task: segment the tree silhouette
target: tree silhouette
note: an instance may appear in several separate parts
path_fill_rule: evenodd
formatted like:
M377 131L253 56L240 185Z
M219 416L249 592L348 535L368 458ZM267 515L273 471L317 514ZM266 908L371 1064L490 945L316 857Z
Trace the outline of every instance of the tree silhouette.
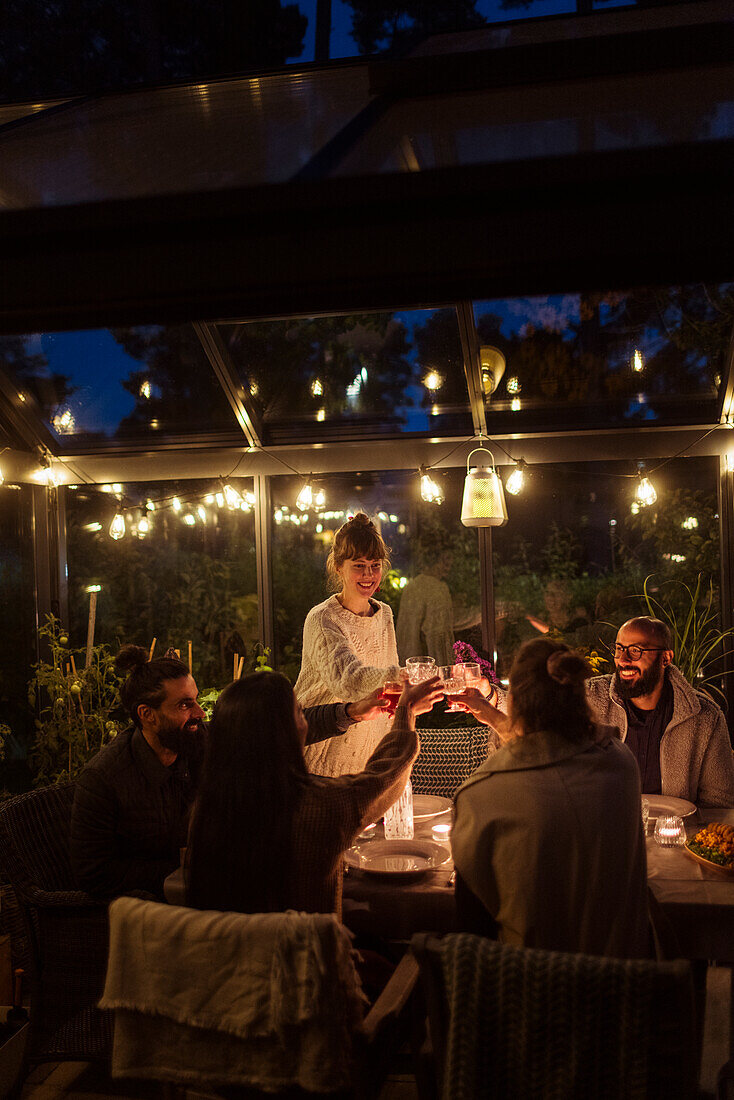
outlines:
M484 25L487 21L476 9L476 0L399 0L395 3L384 0L348 0L353 12L352 19L352 35L361 54L369 54L378 52L399 53L406 51L428 36L438 34L469 29Z
M219 74L283 65L288 57L300 54L307 22L295 3L281 4L279 0L115 0L52 0L40 6L35 0L5 0L0 28L0 100L38 99L107 91L146 82L205 79Z

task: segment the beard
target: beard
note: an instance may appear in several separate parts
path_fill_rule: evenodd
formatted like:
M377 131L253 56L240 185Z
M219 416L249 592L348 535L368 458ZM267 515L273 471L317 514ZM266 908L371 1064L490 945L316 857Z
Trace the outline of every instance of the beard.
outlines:
M637 679L630 682L622 680L617 669L614 675L614 689L623 700L631 700L651 694L661 682L664 674L663 655L658 653L650 667L639 675Z
M190 755L200 747L204 733L204 727L202 722L198 719L190 721L182 726L177 725L164 718L157 733L159 741L162 747L177 754Z

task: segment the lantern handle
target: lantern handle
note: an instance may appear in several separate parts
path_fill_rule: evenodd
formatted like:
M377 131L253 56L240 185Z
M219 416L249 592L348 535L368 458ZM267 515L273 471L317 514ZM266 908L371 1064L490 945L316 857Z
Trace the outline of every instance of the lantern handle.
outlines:
M472 450L467 457L467 472L469 471L470 465L470 460L473 454L478 452L483 451L491 455L492 461L492 469L495 470L495 463L494 456L491 450L488 448L481 446Z

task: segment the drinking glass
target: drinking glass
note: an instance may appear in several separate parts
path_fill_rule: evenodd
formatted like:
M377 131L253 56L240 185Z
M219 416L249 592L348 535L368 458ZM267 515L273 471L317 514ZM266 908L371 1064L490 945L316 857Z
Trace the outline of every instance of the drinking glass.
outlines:
M409 682L415 684L431 678L436 672L436 664L435 659L429 656L420 656L406 659L406 666Z
M442 666L439 672L444 683L444 687L447 694L458 694L464 691L467 685L466 674L466 670L467 666L463 664L456 664L452 666ZM452 702L446 708L447 712L463 712L461 707L456 703Z
M647 835L649 816L649 801L643 797L641 804L641 809L643 828L644 835Z
M386 839L414 839L414 819L412 785L409 778L406 786L399 798L384 814L384 833Z
M389 706L386 712L391 715L395 714L399 699L402 693L403 685L401 681L388 681L383 685L382 693L389 701Z
M459 665L441 666L435 670L442 682L442 687L445 694L459 694L465 689L465 685L464 665ZM448 710L460 710L459 706L449 705Z

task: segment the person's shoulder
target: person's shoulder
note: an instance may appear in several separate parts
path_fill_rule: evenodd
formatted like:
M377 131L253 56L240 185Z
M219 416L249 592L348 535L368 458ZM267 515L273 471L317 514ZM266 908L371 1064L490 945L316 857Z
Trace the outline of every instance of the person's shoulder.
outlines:
M316 625L325 619L329 619L335 617L341 606L334 594L325 600L311 608L307 614L304 625Z
M586 689L588 694L597 696L608 695L609 691L609 687L612 680L612 674L606 674L592 677L586 681Z
M376 607L376 611L380 614L391 619L393 616L392 608L385 602L376 599L372 596L371 601Z
M132 765L133 761L131 747L132 738L134 734L134 728L130 728L119 733L110 743L105 746L86 764L77 781L81 786L90 785L107 780Z

